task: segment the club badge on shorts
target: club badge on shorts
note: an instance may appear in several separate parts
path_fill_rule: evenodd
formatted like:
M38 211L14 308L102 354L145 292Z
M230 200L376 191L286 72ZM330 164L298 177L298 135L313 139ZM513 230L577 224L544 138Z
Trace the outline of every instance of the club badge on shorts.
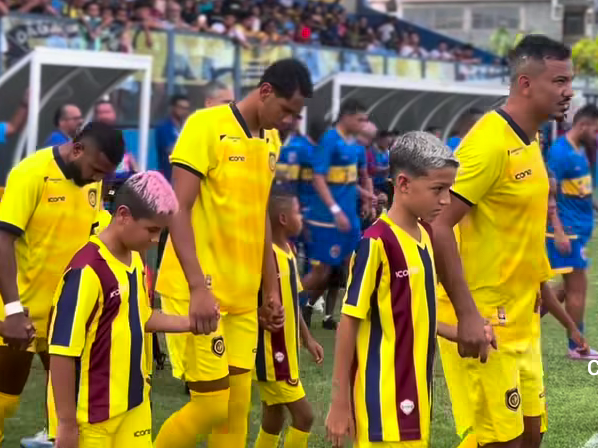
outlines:
M513 411L517 411L521 403L521 398L519 392L517 388L513 388L513 389L508 390L505 395L505 399L507 408Z
M269 157L269 166L271 171L274 172L276 168L276 154L272 152L270 152Z
M505 326L507 322L507 318L505 308L501 306L502 307L497 307L497 313L498 325L501 326Z
M221 336L217 336L212 339L212 350L214 354L220 357L224 354L225 350L225 346L223 337Z

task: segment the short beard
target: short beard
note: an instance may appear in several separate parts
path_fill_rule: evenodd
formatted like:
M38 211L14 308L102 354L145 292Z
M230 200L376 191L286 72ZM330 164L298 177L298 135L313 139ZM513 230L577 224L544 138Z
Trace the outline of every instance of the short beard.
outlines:
M73 162L66 163L66 171L68 178L72 180L77 186L82 187L89 184L93 182L93 180L85 179L82 176L80 168Z

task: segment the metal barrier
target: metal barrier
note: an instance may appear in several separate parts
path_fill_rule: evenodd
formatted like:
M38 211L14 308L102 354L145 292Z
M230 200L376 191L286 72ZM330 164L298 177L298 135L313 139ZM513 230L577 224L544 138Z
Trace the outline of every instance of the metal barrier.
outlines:
M508 70L502 66L491 66L429 60L401 58L388 52L375 53L341 48L294 44L272 45L255 45L248 48L242 48L230 39L221 36L180 31L153 31L147 34L138 29L128 29L115 23L102 35L94 39L87 38L85 31L77 20L31 15L12 14L0 20L0 53L3 57L0 66L0 73L34 47L40 45L55 47L89 49L150 54L154 57L154 82L165 86L166 93L170 94L190 86L199 86L209 81L217 79L235 86L237 93L256 84L264 68L277 59L292 56L300 58L310 69L314 82L341 71L364 73L383 74L414 79L501 83L506 80Z

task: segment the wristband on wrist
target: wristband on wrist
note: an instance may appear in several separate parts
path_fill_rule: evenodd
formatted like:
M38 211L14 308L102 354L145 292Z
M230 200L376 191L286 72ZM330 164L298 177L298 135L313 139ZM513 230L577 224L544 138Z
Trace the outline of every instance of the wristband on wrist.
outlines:
M330 208L330 212L333 214L339 214L337 213L341 212L341 208L337 205L339 204L333 204Z
M14 314L23 313L24 309L22 305L19 301L14 301L9 303L4 306L5 314L6 317L10 316Z

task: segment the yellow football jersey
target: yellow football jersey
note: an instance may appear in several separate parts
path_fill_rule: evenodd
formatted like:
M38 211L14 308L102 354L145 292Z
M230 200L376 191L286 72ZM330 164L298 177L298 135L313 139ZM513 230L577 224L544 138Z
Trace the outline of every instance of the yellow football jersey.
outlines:
M261 280L267 205L271 185L274 178L280 147L278 132L274 130L263 131L259 137L252 137L247 126L235 105L231 104L198 111L189 117L174 148L170 160L173 165L187 170L202 178L200 191L192 210L192 219L197 255L208 285L224 312L243 313L256 309L258 292ZM159 293L179 299L188 299L190 291L170 238L165 248L156 287Z
M453 191L454 195L470 205L471 209L459 224L460 238L460 252L467 282L480 312L494 323L499 344L504 348L515 350L525 350L529 345L532 335L532 321L537 293L541 282L548 278L550 272L546 262L545 234L549 188L548 177L538 142L530 141L521 128L502 109L488 113L480 119L464 139L456 152L460 165Z
M429 443L433 372L436 338L436 312L435 291L436 277L431 237L427 227L420 226L421 237L419 242L392 222L385 214L366 231L351 261L348 285L342 309L343 314L360 319L357 336L355 367L352 390L356 425L356 436L360 446L376 442L393 442L420 441L424 447Z
M149 389L145 341L151 340L151 336L145 337L145 325L151 315L151 310L144 277L144 266L139 254L135 252L129 267L114 257L98 237L94 236L72 259L55 294L50 331L49 354L76 358L76 380L77 422L100 423L137 407L148 397Z
M298 322L299 304L298 294L303 290L299 276L296 259L288 244L286 250L273 243L273 247L276 263L280 294L285 313L284 329L278 332L272 333L260 327L258 337L256 360L255 376L258 381L286 381L290 384L296 384L299 379L298 350L298 338L299 326Z
M45 339L47 332L47 321L53 294L68 263L78 250L87 242L96 222L100 207L101 182L93 183L83 187L78 186L68 178L64 162L56 147L40 150L23 160L10 172L4 194L0 203L0 229L10 232L18 236L15 247L17 263L17 276L20 299L23 306L29 307L29 313L36 326L36 337ZM4 317L4 309L0 306L0 320Z

